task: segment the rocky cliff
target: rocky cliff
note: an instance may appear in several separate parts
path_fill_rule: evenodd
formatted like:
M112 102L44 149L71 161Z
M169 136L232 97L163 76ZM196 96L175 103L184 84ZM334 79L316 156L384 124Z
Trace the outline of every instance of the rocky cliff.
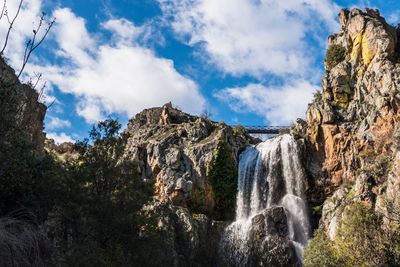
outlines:
M399 150L400 124L400 43L398 39L400 30L386 23L377 10L365 9L341 10L339 17L341 31L329 37L321 92L316 93L314 101L310 104L307 113L307 121L298 120L292 128L292 133L298 138L304 149L302 158L308 178L307 194L309 203L313 211L313 228L321 228L333 239L342 214L351 203L360 202L387 217L398 216L394 212L400 205L397 195L400 188L400 154ZM167 230L174 258L177 265L176 259L181 258L188 262L199 262L198 258L207 259L209 265L215 264L216 245L219 241L221 226L214 221L218 187L210 180L210 171L221 143L227 144L234 169L237 169L238 157L245 147L254 143L253 139L223 124L188 115L167 104L163 107L145 110L131 120L125 132L128 136L126 155L139 162L139 171L143 178L155 182L155 204L146 207L148 212L167 207L168 212L157 212L159 224ZM212 241L208 255L198 242L204 238ZM232 219L232 211L218 218L226 220ZM195 213L203 213L209 216L195 217ZM175 240L187 240L181 244ZM238 183L233 179L232 184Z
M400 222L400 201L399 196L400 186L400 30L386 23L377 10L365 9L341 10L339 17L341 31L329 37L322 88L308 108L306 121L298 120L292 128L292 134L298 139L299 157L305 168L299 163L302 179L307 176L304 187L308 202L313 210L313 229L318 227L326 232L331 239L335 239L336 230L344 212L351 203L360 202L387 218L396 217ZM257 142L240 128L232 128L225 124L186 114L168 103L162 107L146 109L131 119L123 135L128 137L123 156L136 162L138 172L142 179L154 185L154 199L140 209L146 221L140 225L140 235L147 237L150 253L149 266L216 266L222 262L232 265L229 258L221 259L221 240L224 230L233 219L238 182L237 173L239 156L246 147ZM299 266L296 249L289 239L290 232L296 233L288 223L287 211L293 206L275 207L282 204L280 196L277 202L249 220L248 243L243 243L250 250L248 263L252 266L263 264L278 266ZM10 136L14 135L13 127L23 131L36 147L37 151L43 151L44 138L43 123L46 107L38 102L39 95L31 86L21 84L13 71L4 61L0 60L1 93L0 106L2 116L0 138L6 133ZM64 162L74 151L73 144L56 145L48 139L46 147L49 153ZM288 160L277 155L271 162L280 166ZM281 181L274 188L288 194ZM277 175L285 172L274 166L270 171ZM259 182L264 191L272 183ZM233 257L237 257L237 251L232 251ZM307 211L304 217L308 225ZM288 180L296 175L290 173ZM278 182L286 179L272 179Z
M400 204L395 192L399 190L400 178L399 166L400 102L400 65L399 56L400 46L398 38L400 30L386 23L377 10L368 9L364 10L354 9L350 11L345 9L338 15L342 31L329 37L325 71L321 93L317 93L307 112L307 125L303 132L308 144L308 159L306 163L310 178L310 201L315 205L319 205L328 197L322 208L322 226L334 239L335 229L351 191L353 200L361 201L383 213L390 213L389 207Z
M223 123L214 122L184 113L174 107L170 103L161 108L147 109L138 114L129 123L125 132L128 136L126 150L127 156L139 163L139 172L142 178L155 181L155 198L161 202L169 202L179 206L191 208L194 212L211 213L216 203L215 194L208 176L213 158L218 151L218 145L222 143L228 145L233 164L232 168L236 170L239 153L254 140L250 137L236 132L230 127ZM232 184L236 186L237 182L233 179ZM235 194L231 197L235 198Z
M43 153L44 151L44 143L45 135L43 132L43 123L46 110L46 106L39 102L39 93L30 85L21 83L16 75L14 70L5 62L3 58L0 58L0 105L1 135L3 140L9 140L9 137L24 136L33 144L38 152Z
M233 220L237 187L237 170L239 155L243 150L256 140L245 134L241 128L232 128L227 125L184 113L168 103L162 107L146 109L135 116L129 123L124 133L127 137L126 156L138 163L138 171L143 179L154 184L154 201L143 207L143 212L146 216L149 223L142 229L145 236L148 228L154 227L161 233L162 239L153 243L157 243L159 255L157 260L168 266L217 266L219 244L223 230L227 223L220 220Z

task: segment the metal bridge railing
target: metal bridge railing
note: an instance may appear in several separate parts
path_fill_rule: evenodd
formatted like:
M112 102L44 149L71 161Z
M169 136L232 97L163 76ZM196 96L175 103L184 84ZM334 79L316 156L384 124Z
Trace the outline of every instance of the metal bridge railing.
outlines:
M233 127L240 126L238 127L243 127L246 131L247 133L262 134L278 134L285 130L286 130L290 128L290 126L270 126L252 125L235 125L231 127Z

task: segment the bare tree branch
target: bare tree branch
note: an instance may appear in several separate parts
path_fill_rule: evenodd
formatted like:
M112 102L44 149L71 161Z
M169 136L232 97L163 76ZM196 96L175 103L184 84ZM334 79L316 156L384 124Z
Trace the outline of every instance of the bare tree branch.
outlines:
M39 91L39 94L38 99L40 103L41 101L39 100L43 99L45 88L46 90L47 82L44 82L44 83Z
M28 84L31 88L36 89L37 86L42 78L42 74L40 73L34 73L34 77L31 77L29 80Z
M4 1L0 16L0 21L3 17L4 13L6 9L7 1L5 0Z
M32 39L29 40L26 45L24 55L22 66L17 76L19 79L27 64L32 53L36 50L38 46L40 46L48 34L55 22L55 18L49 22L48 21L47 27L44 31L44 33L37 43L37 38L40 31L43 25L43 22L45 22L45 13L42 13L37 28L33 30L33 35Z
M12 20L10 20L10 19L7 8L5 11L5 15L9 23L9 27L6 35L4 44L2 50L0 51L0 55L3 55L8 43L9 37L12 29L15 22L15 21L19 15L22 5L24 0L20 0L20 2L16 13ZM6 5L6 2L5 3Z
M52 107L56 100L55 98L47 107L47 111L48 110Z

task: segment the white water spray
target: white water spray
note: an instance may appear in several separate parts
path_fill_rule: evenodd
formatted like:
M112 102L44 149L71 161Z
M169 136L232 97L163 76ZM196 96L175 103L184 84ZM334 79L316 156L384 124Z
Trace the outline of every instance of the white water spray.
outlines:
M306 177L299 158L299 149L297 143L291 135L285 134L261 143L255 147L249 147L240 155L236 215L236 220L226 229L222 245L230 247L227 257L234 258L237 266L246 266L249 246L248 244L252 218L266 209L279 206L284 207L287 219L288 232L299 258L301 258L301 254L302 248L307 242L310 237L310 228L306 203L304 194L306 187Z

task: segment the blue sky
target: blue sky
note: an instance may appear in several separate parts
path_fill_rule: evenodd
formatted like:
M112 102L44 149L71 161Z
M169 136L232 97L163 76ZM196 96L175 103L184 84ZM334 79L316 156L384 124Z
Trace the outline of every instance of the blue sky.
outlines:
M25 0L22 12L13 31L6 54L12 67L19 70L24 44L30 37L32 24L43 10L57 21L46 41L34 55L25 73L24 80L40 72L47 84L43 101L53 104L47 112L45 130L49 136L59 141L76 140L86 136L93 123L109 115L116 117L124 124L138 112L145 108L159 106L169 101L188 113L199 114L205 110L211 112L213 120L224 121L229 124L261 124L288 125L298 117L303 117L314 92L319 89L323 70L323 59L328 35L338 31L337 14L341 7L377 7L390 23L395 24L400 20L400 1L393 0L359 1L303 0L128 0ZM4 36L7 25L3 19L0 23L0 35ZM18 0L9 1L9 13L14 11Z

